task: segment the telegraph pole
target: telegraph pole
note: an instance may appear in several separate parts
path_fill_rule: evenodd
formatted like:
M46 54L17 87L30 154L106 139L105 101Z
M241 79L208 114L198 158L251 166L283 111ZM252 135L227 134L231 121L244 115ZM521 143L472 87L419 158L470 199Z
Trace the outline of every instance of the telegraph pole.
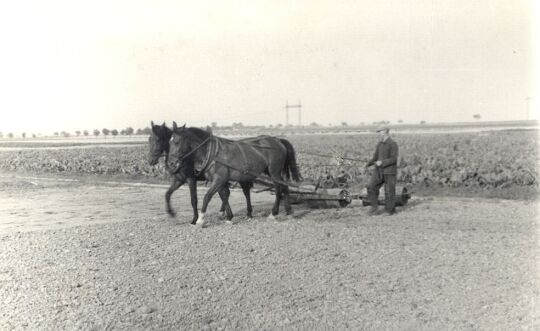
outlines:
M298 109L298 126L301 126L301 117L302 105L300 100L299 99L298 104L289 105L287 100L285 108L286 112L286 126L290 125L289 124L289 109Z
M302 106L300 101L299 99L298 106L298 125L300 128L302 124L301 120L301 116Z
M288 102L287 100L285 108L286 112L286 121L285 126L287 127L289 124L289 107Z

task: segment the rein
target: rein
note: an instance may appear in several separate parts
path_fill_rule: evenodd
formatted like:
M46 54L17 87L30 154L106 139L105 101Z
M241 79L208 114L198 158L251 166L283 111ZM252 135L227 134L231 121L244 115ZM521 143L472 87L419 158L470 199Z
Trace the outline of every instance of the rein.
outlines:
M301 154L303 154L312 156L316 156L325 158L340 159L349 161L362 162L367 162L370 160L366 159L361 159L345 157L340 155L332 155L315 153L303 151L299 151L296 153Z
M181 159L180 160L182 161L186 159L189 156L195 152L210 140L212 136L210 136L207 138L200 144L189 152L183 155Z
M202 147L211 140L212 136L211 134L209 137L204 140L197 146L193 149L181 157L178 162L182 162L188 157L194 153L199 149ZM209 164L210 159L212 152L211 148L209 148L201 170L194 170L199 173L199 174L205 171Z

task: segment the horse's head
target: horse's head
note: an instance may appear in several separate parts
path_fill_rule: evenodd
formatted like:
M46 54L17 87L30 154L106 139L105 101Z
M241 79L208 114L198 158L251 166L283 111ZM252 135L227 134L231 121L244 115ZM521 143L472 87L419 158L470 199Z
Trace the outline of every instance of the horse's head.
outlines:
M169 146L169 141L173 132L164 123L161 125L154 125L153 121L151 121L151 133L149 139L149 152L148 159L150 165L154 165L158 163L159 159L163 154L168 152Z
M191 146L188 129L185 128L185 124L181 127L177 126L176 122L173 123L172 135L169 142L168 159L168 163L169 171L173 173L177 171L182 166L182 162L185 155L191 151Z

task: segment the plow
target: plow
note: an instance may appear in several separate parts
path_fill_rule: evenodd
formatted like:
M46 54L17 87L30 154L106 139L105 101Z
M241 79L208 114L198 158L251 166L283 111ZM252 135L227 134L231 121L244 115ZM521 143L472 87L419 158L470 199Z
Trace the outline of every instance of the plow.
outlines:
M321 177L315 181L315 184L303 184L299 185L294 183L283 182L282 185L288 185L290 201L293 204L305 204L311 208L345 208L355 200L360 201L364 207L370 205L366 189L361 193L350 192L346 181L342 181L338 183L331 183ZM405 206L413 194L407 188L398 186L396 189L396 206ZM254 192L257 193L268 191L275 194L272 181L268 178L264 176L260 176L256 179L256 183L264 187ZM385 198L383 193L378 199L378 205L385 205Z

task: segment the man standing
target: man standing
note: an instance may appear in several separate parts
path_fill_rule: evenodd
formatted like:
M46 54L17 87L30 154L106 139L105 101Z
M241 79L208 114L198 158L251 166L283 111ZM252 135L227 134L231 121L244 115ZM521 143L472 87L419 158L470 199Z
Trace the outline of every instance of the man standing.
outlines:
M378 201L378 197L380 188L384 183L385 193L385 211L388 215L392 215L395 211L395 197L398 151L398 147L395 141L391 139L388 127L379 127L376 131L379 135L380 139L377 145L372 159L367 163L366 168L372 165L376 165L367 187L368 192L368 196L371 206L369 213L372 215L377 213Z

